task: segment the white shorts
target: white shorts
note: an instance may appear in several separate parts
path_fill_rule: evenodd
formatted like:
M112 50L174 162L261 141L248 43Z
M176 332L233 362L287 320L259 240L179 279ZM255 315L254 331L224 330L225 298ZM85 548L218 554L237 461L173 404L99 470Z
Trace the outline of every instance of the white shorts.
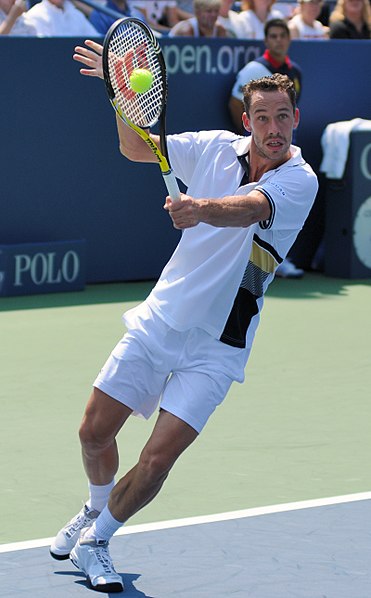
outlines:
M249 353L249 349L241 349L229 346L212 337L202 329L196 328L181 332L172 329L148 307L145 302L141 305L125 313L124 318L128 331L114 349L95 381L94 386L132 409L135 415L143 416L147 419L152 415L158 405L162 408L183 420L199 433L215 409L224 399L233 381L243 382L244 378L244 369Z

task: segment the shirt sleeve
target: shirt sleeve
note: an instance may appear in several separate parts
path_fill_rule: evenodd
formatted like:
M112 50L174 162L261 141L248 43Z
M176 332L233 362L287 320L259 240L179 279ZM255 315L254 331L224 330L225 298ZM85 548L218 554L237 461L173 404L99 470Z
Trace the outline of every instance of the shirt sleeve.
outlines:
M108 18L99 11L95 9L91 14L89 18L90 22L97 32L104 35L107 31L110 25L114 22L114 18Z
M221 138L228 137L228 133L223 131L204 131L200 132L190 132L174 135L167 136L167 141L170 164L174 172L175 176L179 179L188 187L191 181L198 162L209 143L217 137Z
M261 185L257 185L256 189L265 195L271 206L271 215L269 220L260 223L260 228L287 231L300 231L309 213L312 206L318 190L318 181L316 176L311 169L302 168L293 166L292 168L279 170L271 177Z
M262 77L270 74L264 65L254 61L252 61L245 66L238 74L234 85L232 89L231 95L235 98L243 101L243 87L253 79L258 79Z

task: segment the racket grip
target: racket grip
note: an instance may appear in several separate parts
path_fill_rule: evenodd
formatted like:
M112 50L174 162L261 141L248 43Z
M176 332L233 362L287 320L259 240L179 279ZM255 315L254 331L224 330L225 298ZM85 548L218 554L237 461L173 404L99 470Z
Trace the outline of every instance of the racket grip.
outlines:
M165 173L162 173L169 195L174 202L179 201L180 201L180 190L178 184L174 175L172 171L169 171Z

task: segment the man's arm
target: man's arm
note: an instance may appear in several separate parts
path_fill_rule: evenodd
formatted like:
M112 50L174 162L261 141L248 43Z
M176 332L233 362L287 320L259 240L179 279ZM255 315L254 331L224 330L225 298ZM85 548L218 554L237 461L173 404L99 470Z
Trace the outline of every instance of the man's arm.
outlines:
M187 18L187 20L178 22L177 24L172 27L169 33L169 37L194 37L194 32L190 22Z
M16 0L11 8L4 21L0 25L0 35L6 35L10 34L17 20L26 10L26 5L25 0Z
M182 229L194 227L201 222L217 227L247 227L255 223L268 220L271 214L271 207L265 195L259 191L254 190L246 195L228 196L221 199L195 199L185 194L181 194L181 201L174 204L168 196L164 207L169 213L173 221L174 227L178 229Z
M116 121L119 138L120 152L128 159L135 162L150 162L157 163L158 161L152 150L147 145L145 141L134 131L124 123L120 117L116 114ZM150 135L153 142L160 148L160 139L158 135Z
M116 115L116 120L121 153L130 160L140 162L158 162L153 153L148 147L145 142ZM85 66L79 70L82 75L104 79L102 63L102 58L103 46L100 44L91 40L85 40L85 46L79 46L75 47L74 60ZM152 140L159 146L159 136L155 135L151 135Z

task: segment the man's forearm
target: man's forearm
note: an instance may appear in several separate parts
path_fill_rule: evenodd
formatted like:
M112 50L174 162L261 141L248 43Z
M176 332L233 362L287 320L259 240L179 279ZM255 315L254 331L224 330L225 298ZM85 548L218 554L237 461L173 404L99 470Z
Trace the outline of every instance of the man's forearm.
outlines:
M227 196L221 199L195 199L186 195L181 195L181 202L174 203L167 201L164 208L169 211L175 227L181 229L189 228L195 226L201 222L217 227L247 227L257 222L268 220L271 214L271 209L268 201L264 195L258 191L252 191L248 195L234 196Z
M120 152L131 161L142 162L157 162L157 159L145 142L140 138L138 134L125 124L120 117L116 114L116 120L120 146ZM155 135L151 135L151 139L159 146L159 136Z
M7 16L7 17L0 26L0 35L6 35L10 34L17 19L19 15L11 10Z
M199 213L200 221L215 226L247 227L255 223L269 218L271 209L267 200L264 195L258 192L253 192L244 196L234 196L226 197L220 200L210 200L206 199L198 201L199 205Z

